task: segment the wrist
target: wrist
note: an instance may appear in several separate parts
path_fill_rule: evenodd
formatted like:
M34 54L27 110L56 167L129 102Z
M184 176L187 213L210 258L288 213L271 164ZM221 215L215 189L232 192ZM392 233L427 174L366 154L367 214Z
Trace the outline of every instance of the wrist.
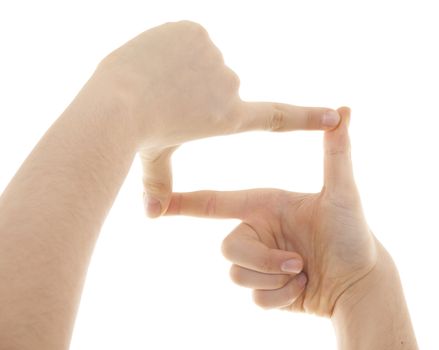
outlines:
M346 290L337 301L331 318L336 333L339 349L408 349L417 349L416 341L405 300L402 287L397 269L390 255L378 241L377 243L377 263L370 273Z
M361 279L356 282L344 291L335 303L331 319L345 317L349 315L355 307L360 305L363 300L367 299L379 290L383 288L385 284L393 283L394 285L399 279L397 269L390 255L380 243L376 241L377 260L375 265L370 272ZM387 295L380 294L383 298Z
M154 114L144 106L150 105L147 101L152 98L150 91L152 90L142 86L136 82L137 77L133 77L130 71L121 61L120 55L110 54L99 63L93 75L84 88L87 89L90 84L91 97L99 96L108 112L116 119L118 124L130 135L130 139L134 141L137 149L143 147L145 139L149 139L154 135L147 135L152 126L152 120L148 117Z
M129 96L122 86L112 79L110 74L103 69L100 64L93 75L87 82L60 118L69 119L74 119L74 122L82 125L85 133L89 131L93 133L100 138L105 138L113 142L122 150L136 152L140 144L141 140L139 133L139 127L136 121L130 112Z

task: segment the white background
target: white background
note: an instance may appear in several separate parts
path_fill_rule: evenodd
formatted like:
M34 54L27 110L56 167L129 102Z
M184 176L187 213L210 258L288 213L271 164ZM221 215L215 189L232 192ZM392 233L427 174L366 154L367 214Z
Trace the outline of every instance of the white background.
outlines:
M435 1L157 1L2 1L0 5L0 190L4 188L39 138L73 98L105 55L142 31L167 21L190 19L202 23L224 55L226 62L241 78L241 97L250 100L270 100L295 104L336 107L347 104L353 111L351 127L355 171L369 224L397 262L420 346L424 349L439 349L436 314L439 310L438 255L438 164L439 22ZM238 222L180 218L146 219L143 213L140 163L136 160L102 230L88 274L72 342L72 350L87 349L335 349L335 339L330 321L313 316L275 311L264 311L253 305L250 292L232 284L228 277L228 264L220 254L220 242ZM193 142L182 147L174 156L175 190L182 191L205 189L237 189L257 187L273 187L301 191L318 191L322 183L322 134L318 132L274 134L259 132Z

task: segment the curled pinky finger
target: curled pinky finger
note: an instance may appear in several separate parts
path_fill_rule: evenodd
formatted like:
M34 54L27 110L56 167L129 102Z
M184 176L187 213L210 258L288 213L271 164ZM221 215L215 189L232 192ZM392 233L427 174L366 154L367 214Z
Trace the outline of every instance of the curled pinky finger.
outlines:
M255 303L259 306L265 309L278 308L284 308L294 303L299 296L301 295L305 288L307 281L306 275L302 272L281 288L273 290L263 290L257 289L253 291L253 298Z

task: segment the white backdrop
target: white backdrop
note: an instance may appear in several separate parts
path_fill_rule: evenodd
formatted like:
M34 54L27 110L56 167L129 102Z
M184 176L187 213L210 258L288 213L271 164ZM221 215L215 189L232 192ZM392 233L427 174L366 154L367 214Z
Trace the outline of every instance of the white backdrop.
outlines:
M4 188L21 163L44 132L64 109L92 73L96 65L107 53L142 31L167 21L188 19L202 23L224 55L226 62L241 78L241 97L250 100L270 100L295 104L337 107L345 104L352 108L351 134L356 176L369 224L397 262L420 346L424 349L439 349L436 314L439 310L438 255L438 162L439 24L435 1L229 1L78 1L14 1L0 2L0 191ZM253 305L250 292L232 284L228 277L228 264L220 254L220 242L238 221L184 218L146 219L143 213L140 163L136 160L103 228L90 266L74 333L71 349L277 349L335 349L335 340L330 321L313 316L275 311L264 311ZM322 183L322 134L318 132L274 134L254 133L197 141L184 146L174 155L175 190L182 191L205 189L237 189L257 187L273 187L301 191L318 191Z

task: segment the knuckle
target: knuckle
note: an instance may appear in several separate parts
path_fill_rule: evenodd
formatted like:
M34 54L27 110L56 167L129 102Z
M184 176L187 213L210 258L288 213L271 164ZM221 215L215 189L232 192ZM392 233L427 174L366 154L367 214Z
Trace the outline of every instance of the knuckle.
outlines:
M153 194L162 194L167 192L169 187L168 188L168 184L163 182L162 182L148 179L144 181L144 185L147 192Z
M286 275L276 275L276 278L274 284L276 288L276 289L284 287L289 281L290 279L290 277Z
M330 149L326 149L325 151L325 155L328 156L333 156L342 155L344 152L343 151L339 149L332 148Z
M214 46L211 41L208 46L207 56L206 59L212 63L214 65L219 65L217 66L224 65L224 57L221 51L215 46Z
M242 285L244 281L243 282L242 270L240 267L236 265L232 265L229 272L230 277L233 282L239 285Z
M270 190L267 194L266 202L270 203L272 209L278 211L287 203L290 198L290 193L286 191L277 189L273 190Z
M190 30L195 34L201 36L207 36L208 34L207 30L200 24L199 23L187 20L185 20L181 22L184 26Z
M183 20L176 22L177 24L186 28L189 28L199 25L198 23L190 20ZM171 21L170 23L172 23Z
M284 128L285 120L285 115L283 111L275 107L272 114L271 115L268 120L267 130L271 131L280 131Z
M303 113L304 125L304 129L313 130L325 129L326 127L323 123L323 119L321 115L321 111L314 108L306 107L302 108Z
M325 154L330 156L334 156L341 155L347 157L350 161L351 155L351 147L349 139L347 134L340 134L342 135L338 135L338 140L331 146L333 147L329 147L325 150Z
M329 148L325 150L325 155L330 156L340 156L338 155L345 156L350 156L350 152L349 148L337 147L332 147L334 148Z
M272 270L273 260L270 254L267 254L267 255L261 258L259 266L260 271L266 273L270 273Z
M223 241L221 246L221 250L224 257L229 260L233 260L231 259L232 255L232 252L231 235L228 235Z
M209 37L208 32L201 24L195 23L194 28L195 31L199 36L206 37L207 39L208 35Z
M233 91L237 91L239 89L240 83L240 79L238 75L232 70L229 68L227 68L227 71L230 89Z
M264 309L269 309L271 308L268 302L266 294L269 293L266 291L254 290L252 294L253 300L255 304Z
M193 45L195 42L198 47L200 43L204 43L209 37L207 30L199 23L187 20L184 20L177 22L176 21L174 29L178 36L183 38L186 37L186 40L190 40Z
M217 200L217 196L215 194L211 194L208 198L206 203L205 210L205 214L207 217L211 217L215 215L216 211Z

